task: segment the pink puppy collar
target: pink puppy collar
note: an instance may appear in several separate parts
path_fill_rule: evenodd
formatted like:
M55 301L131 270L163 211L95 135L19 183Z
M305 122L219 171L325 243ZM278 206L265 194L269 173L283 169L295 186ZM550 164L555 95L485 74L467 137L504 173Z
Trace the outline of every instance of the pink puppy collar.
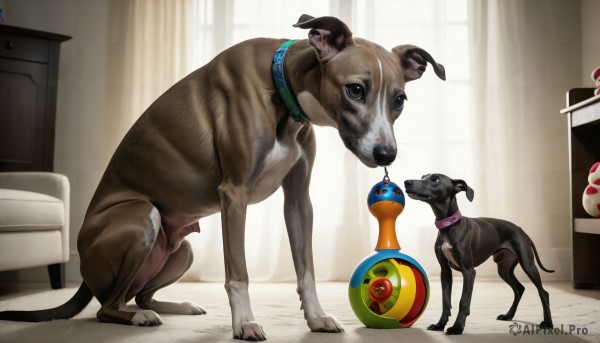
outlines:
M462 215L459 209L455 214L447 218L443 219L439 221L435 221L435 225L438 229L443 230L441 229L446 229L452 226L462 219Z

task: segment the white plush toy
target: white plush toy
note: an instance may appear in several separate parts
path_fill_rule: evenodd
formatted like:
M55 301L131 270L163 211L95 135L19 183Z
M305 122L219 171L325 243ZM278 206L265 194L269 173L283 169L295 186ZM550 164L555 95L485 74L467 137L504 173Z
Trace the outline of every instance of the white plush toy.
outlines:
M582 201L585 211L592 216L596 218L600 218L600 162L596 162L591 168L588 177L588 181L589 185L585 188Z
M596 88L594 91L594 95L599 95L600 93L600 66L599 66L592 71L591 75L591 79L595 82L595 86Z

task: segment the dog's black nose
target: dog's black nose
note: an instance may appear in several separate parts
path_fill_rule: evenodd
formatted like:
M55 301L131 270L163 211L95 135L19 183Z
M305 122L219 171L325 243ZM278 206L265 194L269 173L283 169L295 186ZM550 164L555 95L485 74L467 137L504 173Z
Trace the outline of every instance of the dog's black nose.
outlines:
M396 156L396 149L391 146L380 145L376 145L373 151L373 156L377 164L381 166L386 166L391 164L395 160Z

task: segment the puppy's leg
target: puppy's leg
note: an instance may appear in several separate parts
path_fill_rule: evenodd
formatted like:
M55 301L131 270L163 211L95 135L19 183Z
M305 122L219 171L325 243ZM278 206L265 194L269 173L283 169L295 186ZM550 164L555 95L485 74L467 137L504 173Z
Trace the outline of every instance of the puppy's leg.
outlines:
M474 281L476 273L474 268L472 267L461 266L461 271L463 275L463 288L459 305L459 311L456 320L452 326L446 330L446 335L459 335L463 332L467 317L470 313L470 304L472 296Z
M105 210L86 219L78 240L78 246L81 256L81 268L82 276L102 305L97 314L99 320L105 322L128 324L143 326L152 326L161 324L162 320L154 311L146 310L135 312L125 311L125 305L132 297L130 290L138 271L151 251L161 226L161 219L158 210L149 202L138 200L119 203Z
M452 271L449 265L449 261L443 254L440 247L442 243L438 240L435 251L437 259L440 264L441 268L441 280L443 308L442 314L437 324L432 324L427 327L427 330L438 331L443 331L446 325L451 314L451 307L452 277Z
M152 310L158 313L174 314L201 315L207 312L197 304L190 302L179 303L158 301L152 298L156 291L173 283L180 279L189 268L193 261L193 255L191 245L187 240L183 240L178 250L172 253L162 269L157 275L146 284L144 288L135 298L137 304L142 308Z
M226 279L225 286L228 295L232 313L232 319L233 335L235 339L258 341L266 340L266 336L261 325L255 321L251 308L248 290L248 277L245 256L244 238L247 201L247 195L243 186L238 186L225 182L220 185L218 189L221 200L221 212Z
M538 291L543 307L543 320L539 326L543 329L549 329L553 328L553 324L551 316L549 301L549 294L543 288L539 272L535 264L534 257L530 244L531 243L523 243L521 247L516 251L518 259L524 271L536 287Z
M452 327L448 328L445 333L448 335L458 335L462 334L466 322L466 318L470 315L470 306L476 273L476 272L473 266L472 252L470 251L470 247L460 247L455 246L451 252L455 260L458 264L458 268L461 272L463 276L463 287L461 297L459 304L459 310L455 321Z
M524 292L524 287L516 278L514 274L514 270L518 262L516 256L506 249L501 249L498 253L494 254L494 260L497 264L499 276L512 288L514 295L514 300L509 310L506 314L502 314L497 317L497 319L506 321L511 320L514 316L521 298Z
M283 188L285 197L284 206L284 214L295 268L297 276L297 289L301 302L301 307L304 311L304 315L311 332L344 332L343 327L334 317L326 315L322 309L317 296L315 282L312 248L312 235L313 215L308 186L310 175L310 170L306 161L301 160L287 176L283 183Z

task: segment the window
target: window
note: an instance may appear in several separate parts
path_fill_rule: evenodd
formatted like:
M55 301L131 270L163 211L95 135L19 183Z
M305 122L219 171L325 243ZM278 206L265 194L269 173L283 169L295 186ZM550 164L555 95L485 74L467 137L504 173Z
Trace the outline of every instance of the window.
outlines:
M369 39L389 49L402 44L414 44L425 49L446 68L447 81L441 82L430 67L420 80L408 83L406 90L408 98L404 111L395 124L398 153L395 163L389 168L391 179L403 188L403 179L418 178L425 173L440 172L467 178L473 174L473 127L470 103L470 87L468 34L467 0L330 0L281 1L277 0L232 0L218 1L204 0L200 10L203 25L199 29L199 48L209 52L200 53L206 63L213 55L238 42L257 37L305 39L308 31L292 27L301 14L338 16L348 24L355 36ZM315 128L318 144L317 155L311 183L311 194L314 211L314 244L316 276L320 279L343 280L347 278L358 261L372 251L377 239L377 223L367 210L366 197L372 186L383 178L383 168L370 169L361 164L344 146L336 130L329 128ZM282 212L283 196L281 190L266 201L248 209L246 227L248 272L255 279L294 280L294 275ZM435 267L435 258L431 257L431 243L437 234L432 228L433 217L429 206L407 200L408 211L400 216L397 224L399 244L426 267ZM220 220L207 218L201 221L203 239L194 239L199 261L203 261L215 245L220 246ZM206 269L200 271L202 279L213 279L212 272L223 270L212 259L211 272L206 275Z

